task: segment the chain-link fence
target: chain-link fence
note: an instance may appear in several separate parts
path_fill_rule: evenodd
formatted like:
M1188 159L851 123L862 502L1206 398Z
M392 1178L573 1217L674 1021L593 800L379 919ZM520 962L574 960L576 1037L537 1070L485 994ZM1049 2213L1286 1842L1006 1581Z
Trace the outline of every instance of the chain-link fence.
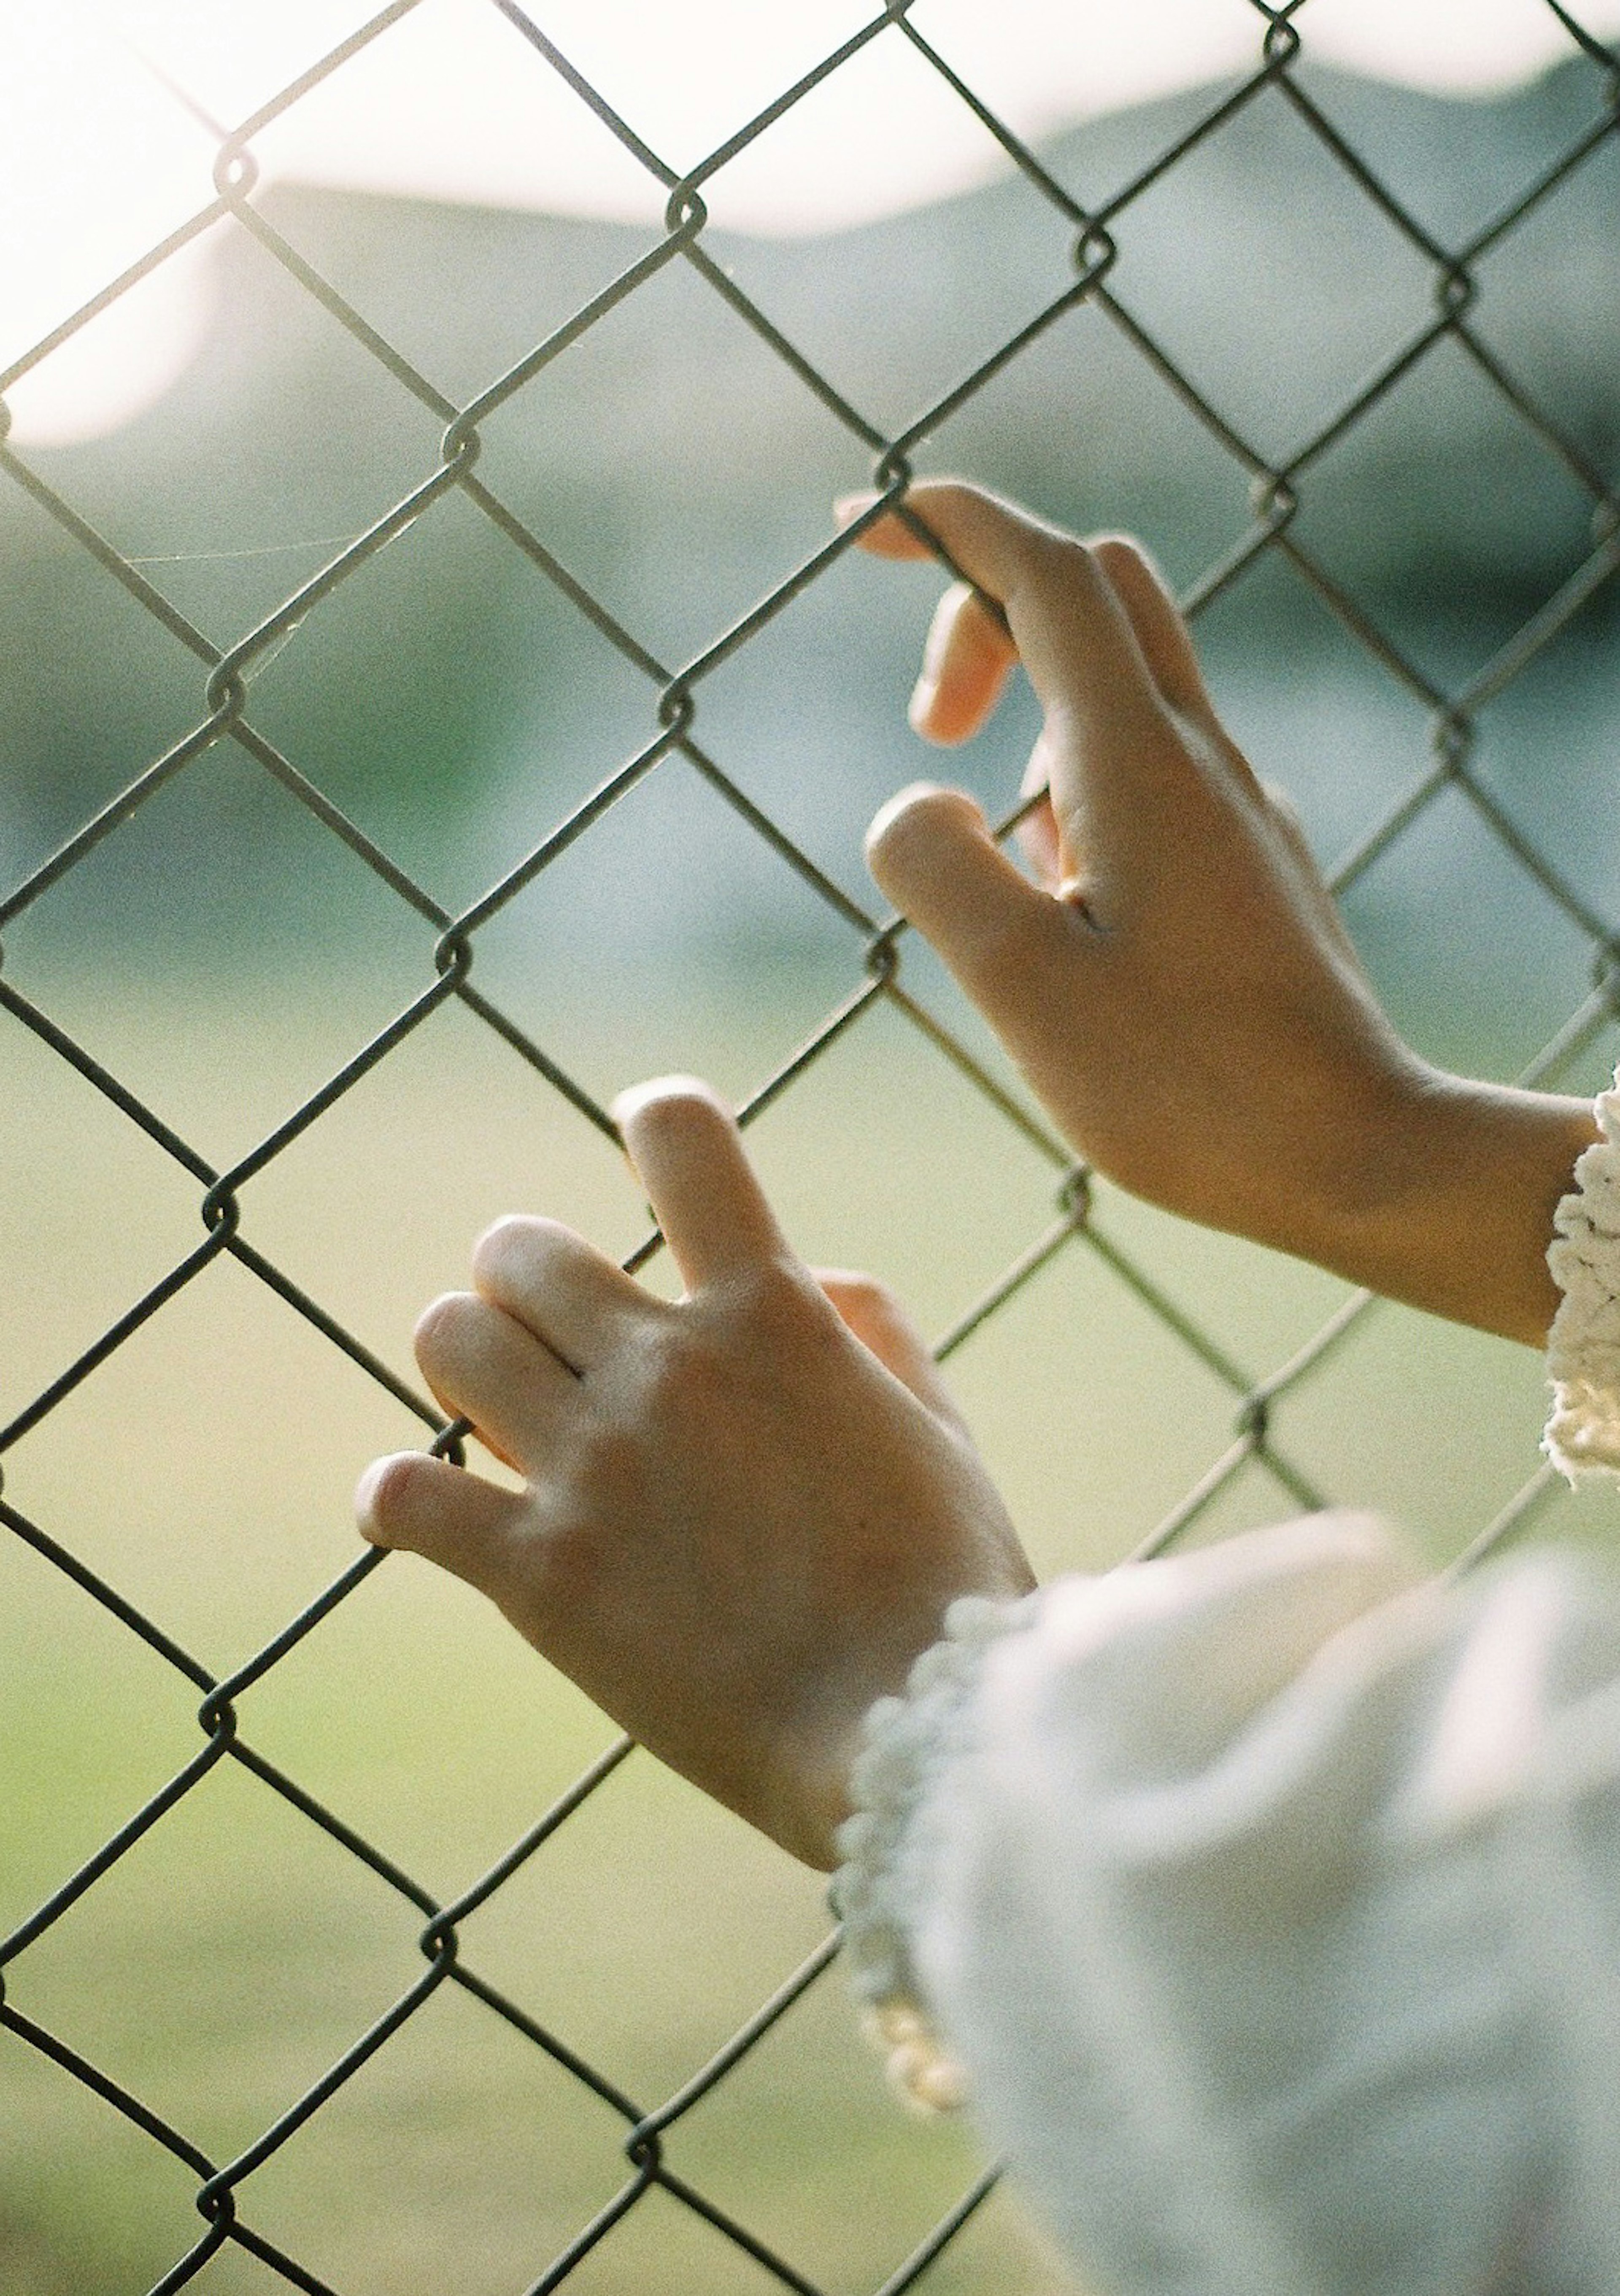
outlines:
M413 1151L382 1142L373 1092L383 1068L401 1078L396 1111L464 1095L472 1108L617 1168L599 1075L613 1064L570 1042L571 1000L589 1014L653 993L613 969L601 915L564 909L544 964L565 982L550 1007L505 991L502 927L554 879L613 873L636 851L659 873L662 819L635 806L651 786L695 831L745 853L766 893L799 916L792 967L824 1003L793 1048L760 1056L760 968L716 943L695 969L675 967L686 993L744 1042L743 1115L794 1211L856 1185L855 1165L898 1160L871 1218L910 1239L887 1270L937 1309L940 1351L974 1393L1096 1390L1084 1444L1107 1456L1099 1521L1050 1562L1154 1552L1330 1498L1387 1495L1369 1463L1426 1445L1455 1501L1435 1535L1468 1561L1572 1505L1548 1471L1519 1471L1534 1400L1518 1373L1499 1375L1492 1342L1449 1357L1433 1327L1312 1275L1288 1289L1266 1257L1227 1243L1189 1243L1098 1185L1036 1113L954 1000L924 951L860 891L853 812L818 815L785 772L774 782L752 752L749 712L764 686L805 681L801 712L832 707L850 620L893 578L850 561L853 533L833 533L818 469L796 508L812 530L763 593L738 608L676 521L670 575L706 621L639 611L606 560L571 543L558 485L508 487L490 447L504 416L538 402L568 455L629 454L623 408L574 397L547 400L571 362L679 277L687 316L654 327L695 340L723 313L722 349L655 383L670 437L707 438L726 359L760 359L800 409L813 403L851 482L900 498L925 449L936 463L1016 485L1019 457L996 447L1009 402L997 396L1032 375L1035 424L1073 431L1062 453L1084 463L1084 414L1106 392L1160 409L1247 511L1186 528L1183 594L1219 655L1223 614L1235 632L1226 658L1311 643L1353 660L1375 726L1367 752L1331 760L1305 811L1336 842L1335 877L1377 968L1380 901L1402 857L1428 854L1402 893L1417 955L1387 989L1428 1049L1465 1057L1425 998L1424 967L1499 999L1502 951L1551 946L1558 962L1484 1028L1491 1059L1547 1085L1592 1081L1615 1021L1613 841L1595 825L1613 790L1613 720L1578 739L1568 729L1620 556L1613 277L1618 73L1575 13L1545 0L1568 42L1537 143L1475 167L1472 209L1435 205L1331 78L1312 77L1309 7L1230 1L1254 20L1253 67L1216 94L1139 114L1137 144L1075 139L1032 151L930 39L926 0L892 0L687 174L674 169L551 41L541 10L489 0L511 36L510 72L587 109L667 201L663 227L472 389L445 389L422 357L415 318L461 298L505 295L527 307L498 249L482 283L434 261L426 213L404 203L388 218L411 269L408 326L363 266L324 262L315 210L259 189L255 150L293 110L414 12L417 0L394 0L232 132L219 132L215 199L0 378L1 390L37 370L207 233L248 245L366 377L363 420L396 432L394 463L407 473L363 529L225 641L185 602L186 570L113 536L99 465L0 443L12 501L84 579L73 596L87 649L73 675L93 682L126 606L162 650L151 680L170 707L185 664L187 714L179 730L128 756L125 734L109 746L106 787L0 901L15 1214L7 1273L21 1382L3 1426L18 1699L91 1700L89 1677L104 1673L106 1792L53 1777L50 1729L19 1745L37 1768L8 1777L12 1849L1 1917L4 2078L62 2151L53 2165L61 2254L10 2219L0 2200L0 2287L108 2289L106 2262L75 2265L72 2226L96 2216L95 2166L107 2129L161 2162L179 2212L194 2206L194 2230L176 2234L156 2289L338 2285L318 2242L288 2236L290 2183L346 2185L374 2263L341 2277L343 2290L426 2285L420 2263L396 2252L385 2218L399 2202L364 2146L322 2164L312 2140L384 2062L403 2062L448 1995L477 2012L459 2030L456 2079L494 2099L475 2144L461 2130L416 2172L463 2189L467 2222L479 2222L520 2159L536 2226L552 2223L547 2151L579 2122L602 2183L600 2198L520 2270L468 2252L468 2285L963 2287L1012 2284L1000 2266L971 2256L983 2204L995 2182L972 2175L948 2206L939 2180L964 2173L900 2126L851 2159L839 2093L818 2091L795 2122L794 2047L824 1988L835 1940L818 1942L757 2003L697 2040L682 2015L645 1867L619 1862L640 1806L613 1800L646 1759L604 1737L499 1854L488 1854L452 1891L418 1876L442 1865L396 1808L370 1813L331 1753L390 1670L360 1589L416 1566L366 1552L229 1666L204 1664L180 1632L205 1543L175 1543L154 1558L127 1525L125 1539L79 1534L74 1482L90 1472L85 1401L139 1365L116 1426L150 1439L118 1468L132 1525L188 1509L183 1475L170 1485L171 1456L202 1455L223 1440L221 1419L262 1412L265 1469L246 1520L279 1521L267 1494L317 1414L353 1429L347 1470L404 1438L402 1411L444 1447L457 1449L402 1366L400 1333L350 1311L352 1263L387 1258L399 1238L365 1208L387 1197L377 1164ZM434 890L433 834L382 834L388 806L359 788L350 800L341 761L308 730L300 748L282 697L325 676L317 650L391 544L403 567L393 595L432 586L435 554L490 549L525 569L522 626L565 622L626 682L597 715L598 748L629 710L640 726L594 783L560 802L532 785L490 833L503 851L470 898L446 901ZM295 1088L274 1061L241 1103L256 1115L250 1143L230 1157L150 1047L106 1028L104 980L86 985L60 947L117 887L162 875L159 908L183 923L193 874L222 832L201 794L209 760L226 754L278 789L324 855L341 846L361 937L386 913L369 979L393 1001L348 1049ZM909 413L873 378L926 365L891 343L899 293L864 305L853 354L803 287L805 262L779 251L753 275L711 230L728 168L879 46L902 45L932 100L971 113L1003 157L1021 230L1040 240L1056 283L1016 312L1006 291L1004 244L981 244L926 286L966 316L953 345L994 317L955 373L917 390ZM208 1941L167 1994L144 1964L73 1957L86 1913L132 1873L201 1859L212 1893L247 1890L268 1941L252 1999L213 1997L225 1980ZM284 1901L275 1882L317 1834L344 1872L365 1869L357 1920L414 1942L421 1964L342 2032L318 2075L277 2054L301 1988L320 1991L321 1890ZM623 1924L678 2067L653 2052L655 2087L637 2087L622 2066L636 2051L598 2043L593 2014L560 1997L496 1927L497 1908L518 1906L536 1962L596 1923ZM152 1341L229 1267L272 1304L264 1382L218 1397L191 1386ZM1287 133L1342 211L1306 201L1271 217L1264 245L1212 247L1209 171L1245 140ZM153 2099L127 2069L165 2016L210 2026L217 2082L256 2117L222 2146ZM760 1859L730 1831L703 1849L701 1904L669 1915L674 1962L714 1941L756 1985L746 1944ZM1468 619L1468 590L1492 544L1476 517L1518 454L1560 518ZM732 2162L767 2146L807 2193L810 2221L838 2219L842 2247L803 2251L734 2197ZM1438 509L1419 508L1428 542L1443 552L1439 600L1366 564L1364 544L1438 458ZM1373 266L1423 292L1396 320L1356 308L1337 360L1309 373L1312 314L1342 308L1355 266L1348 242L1377 234ZM1060 1521L1088 1472L1043 1428L1040 1406L1016 1422L992 1460L1025 1499L1044 1473ZM219 1011L200 1017L162 972L176 1037L215 1026L218 1039L197 1056L212 1071L260 1057L252 1048L247 975L215 964ZM401 1743L422 1744L399 1717L414 1694L450 1774L489 1763L460 1699L439 1686L382 1693ZM799 474L768 417L726 452L752 463L753 509L784 549L775 499L794 496ZM317 1136L334 1143L301 1201L322 1205L315 1248L303 1247L274 1191ZM1435 447L1427 382L1443 369L1484 425L1453 456ZM1253 331L1282 382L1270 407L1246 403L1221 346ZM1571 311L1598 314L1597 396L1571 399ZM436 1226L456 1259L477 1221L459 1201L454 1162L434 1173ZM1157 286L1146 258L1133 284L1138 226L1167 216L1179 254ZM668 906L708 910L716 887L676 841ZM821 685L797 636L813 598L837 594ZM59 1791L98 1838L51 1866L63 1837L39 1821ZM1558 286L1557 254L1591 224L1599 257L1578 294ZM300 1045L320 1046L337 969L300 991ZM1212 346L1183 341L1177 299L1214 294L1221 320ZM95 1261L92 1332L46 1312ZM8 693L43 676L19 599ZM430 1075L411 1066L451 1014L474 1023ZM302 1741L275 1704L275 1685L297 1681L317 1718ZM264 333L207 389L247 391ZM448 677L451 653L430 614L412 644ZM175 1180L202 1234L169 1249ZM749 2069L772 2062L787 2097L766 2112ZM655 2262L630 2268L633 2228L655 2219ZM341 1525L348 1478L321 1487L325 1528ZM80 1191L57 1206L47 1166L76 1164ZM572 1710L555 1741L563 1762L589 1737ZM274 2103L242 2071L245 2055L271 2064ZM1133 1419L1119 1382L1152 1387L1158 1400ZM333 420L333 401L291 410L312 433ZM133 1644L152 1661L122 1703ZM1385 1357L1368 1334L1399 1325L1409 1336ZM224 1567L245 1578L263 1556L254 1546ZM524 1200L567 1210L538 1177ZM1509 356L1492 313L1500 301L1519 356ZM195 1711L189 1747L176 1741L172 1717ZM531 2092L513 2048L552 2085ZM43 1839L48 1871L14 1843ZM731 482L717 461L694 487Z

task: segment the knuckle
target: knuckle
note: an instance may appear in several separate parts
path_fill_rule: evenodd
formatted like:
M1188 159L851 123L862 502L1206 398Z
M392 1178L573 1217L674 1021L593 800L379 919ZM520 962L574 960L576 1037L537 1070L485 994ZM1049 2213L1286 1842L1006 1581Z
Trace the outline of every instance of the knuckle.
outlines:
M984 817L982 808L969 793L958 788L945 786L936 788L921 795L908 817L931 828L950 822L964 821L976 827L983 824Z
M537 1277L547 1261L555 1258L574 1240L560 1222L537 1215L511 1213L502 1216L480 1235L473 1250L472 1267L475 1281L483 1282Z
M1114 599L1118 586L1131 586L1140 574L1140 565L1124 552L1114 553L1094 541L1063 538L1070 584L1082 589L1093 604Z
M954 551L960 544L972 552L974 546L992 548L999 556L1040 555L1049 545L1066 542L1069 538L1024 508L978 485L954 477L919 482L908 492L907 504L925 524L937 529Z
M1090 537L1086 545L1095 563L1111 578L1137 578L1156 572L1147 553L1137 538L1122 533L1107 532Z
M908 490L904 501L925 518L931 510L942 512L949 515L966 512L971 514L987 508L1000 507L986 491L969 481L952 476L942 476L914 483Z
M664 1079L654 1086L637 1088L621 1121L631 1126L638 1140L656 1144L710 1135L728 1128L731 1119L711 1087L695 1078L681 1077Z
M479 1236L473 1250L472 1265L475 1275L485 1275L510 1267L516 1261L530 1256L539 1223L530 1215L506 1214L498 1218Z
M470 1294L456 1292L443 1294L432 1300L418 1317L414 1332L414 1347L419 1362L425 1368L448 1361L463 1348L478 1316L488 1312L481 1302Z
M413 1492L421 1471L416 1456L408 1453L396 1456L379 1464L367 1484L366 1512L372 1528L385 1535L397 1532L411 1511Z
M776 1350L798 1343L808 1321L822 1319L827 1313L826 1299L809 1270L790 1254L771 1252L734 1270L709 1286L704 1300L686 1303L674 1324L666 1325L660 1356L672 1392L684 1385L694 1392L732 1379L738 1360L769 1361Z
M819 1289L796 1259L785 1251L766 1254L751 1268L744 1281L753 1313L777 1316L803 1314L807 1302L819 1299Z
M902 1312L897 1296L887 1284L867 1271L843 1271L834 1279L829 1288L833 1296L868 1321L892 1324L900 1318Z
M836 1326L826 1296L807 1268L786 1258L771 1258L754 1267L743 1280L736 1300L737 1319L735 1327L735 1350L752 1361L785 1359L818 1334Z
M642 1120L646 1132L673 1140L713 1128L719 1121L720 1111L707 1094L696 1091L673 1091L649 1103Z
M984 816L974 800L963 791L921 783L901 791L884 808L873 824L868 838L868 857L902 857L914 848L931 843L939 829L961 824L982 830Z

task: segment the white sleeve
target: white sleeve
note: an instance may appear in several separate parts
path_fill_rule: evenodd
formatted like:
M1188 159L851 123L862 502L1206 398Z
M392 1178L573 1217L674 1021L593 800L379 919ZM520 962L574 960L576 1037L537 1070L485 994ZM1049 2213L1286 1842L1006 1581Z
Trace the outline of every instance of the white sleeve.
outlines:
M836 1887L855 1973L901 2087L925 2104L955 2103L970 2079L977 2110L1071 2251L1124 2296L1605 2296L1620 2290L1620 1607L1566 1557L1535 1554L1461 1586L1423 1582L1376 1525L1328 1515L1098 1579L1069 1578L1014 1606L958 1603L901 1699L874 1709ZM1620 1468L1620 1076L1558 1211L1548 1263L1565 1294L1548 1348L1554 1398L1544 1447L1564 1472Z
M1553 1390L1553 1406L1543 1443L1550 1458L1571 1479L1593 1469L1620 1470L1620 1076L1617 1072L1615 1087L1599 1096L1594 1108L1601 1136L1575 1162L1574 1189L1558 1204L1547 1261L1563 1295L1550 1336L1547 1365Z
M875 1709L838 1886L858 1986L884 2025L902 2079L929 2102L947 2102L965 2065L976 2112L1070 2253L1120 2296L1606 2296L1620 2287L1620 1615L1567 1557L1538 1553L1465 1585L1421 1582L1379 1529L1358 1518L1328 1515L1095 1579L1068 1578L1015 1606L958 1605L947 1640L920 1660L909 1695Z

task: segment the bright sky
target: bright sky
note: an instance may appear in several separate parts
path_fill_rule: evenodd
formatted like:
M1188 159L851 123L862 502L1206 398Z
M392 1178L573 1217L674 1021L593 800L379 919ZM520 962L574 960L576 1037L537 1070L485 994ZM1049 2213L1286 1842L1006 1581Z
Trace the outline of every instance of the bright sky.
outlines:
M211 197L215 138L194 114L234 128L374 14L358 0L0 0L0 366L17 358ZM664 194L489 0L419 0L330 78L252 139L264 177L654 222ZM719 177L708 196L716 222L778 236L830 231L969 188L1006 164L983 131L892 26ZM690 168L876 12L871 0L526 0L530 15L664 160ZM1218 76L1254 58L1262 24L1246 0L914 0L914 25L1016 129L1035 138L1122 104ZM8 392L18 443L52 444L100 434L151 404L185 366L208 322L207 242L170 262ZM1571 48L1544 0L1307 0L1298 20L1311 53L1410 85L1460 94L1493 92L1529 77ZM1620 0L1575 0L1583 23L1606 39L1620 30Z

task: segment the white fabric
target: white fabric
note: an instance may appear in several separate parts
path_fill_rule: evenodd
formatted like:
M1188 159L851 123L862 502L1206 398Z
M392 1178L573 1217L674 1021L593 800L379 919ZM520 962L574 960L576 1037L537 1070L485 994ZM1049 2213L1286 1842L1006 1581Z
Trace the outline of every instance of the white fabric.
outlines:
M1550 1335L1547 1364L1555 1398L1543 1443L1550 1457L1572 1479L1592 1468L1620 1470L1620 1076L1617 1071L1616 1087L1598 1096L1595 1110L1601 1137L1576 1160L1575 1190L1561 1200L1555 1217L1556 1235L1548 1253L1549 1267L1564 1294Z
M1334 1514L1096 1578L1065 1578L1017 1605L958 1604L943 1643L919 1660L908 1696L874 1710L836 1888L856 1978L904 2087L924 2103L951 2103L970 2085L975 2112L1071 2255L1115 2296L1614 2296L1620 2289L1620 1599L1567 1555L1535 1552L1459 1584L1423 1581L1377 1524ZM1550 1260L1567 1294L1549 1365L1558 1384L1547 1447L1561 1465L1620 1464L1620 1103L1604 1095L1604 1142L1582 1159Z

